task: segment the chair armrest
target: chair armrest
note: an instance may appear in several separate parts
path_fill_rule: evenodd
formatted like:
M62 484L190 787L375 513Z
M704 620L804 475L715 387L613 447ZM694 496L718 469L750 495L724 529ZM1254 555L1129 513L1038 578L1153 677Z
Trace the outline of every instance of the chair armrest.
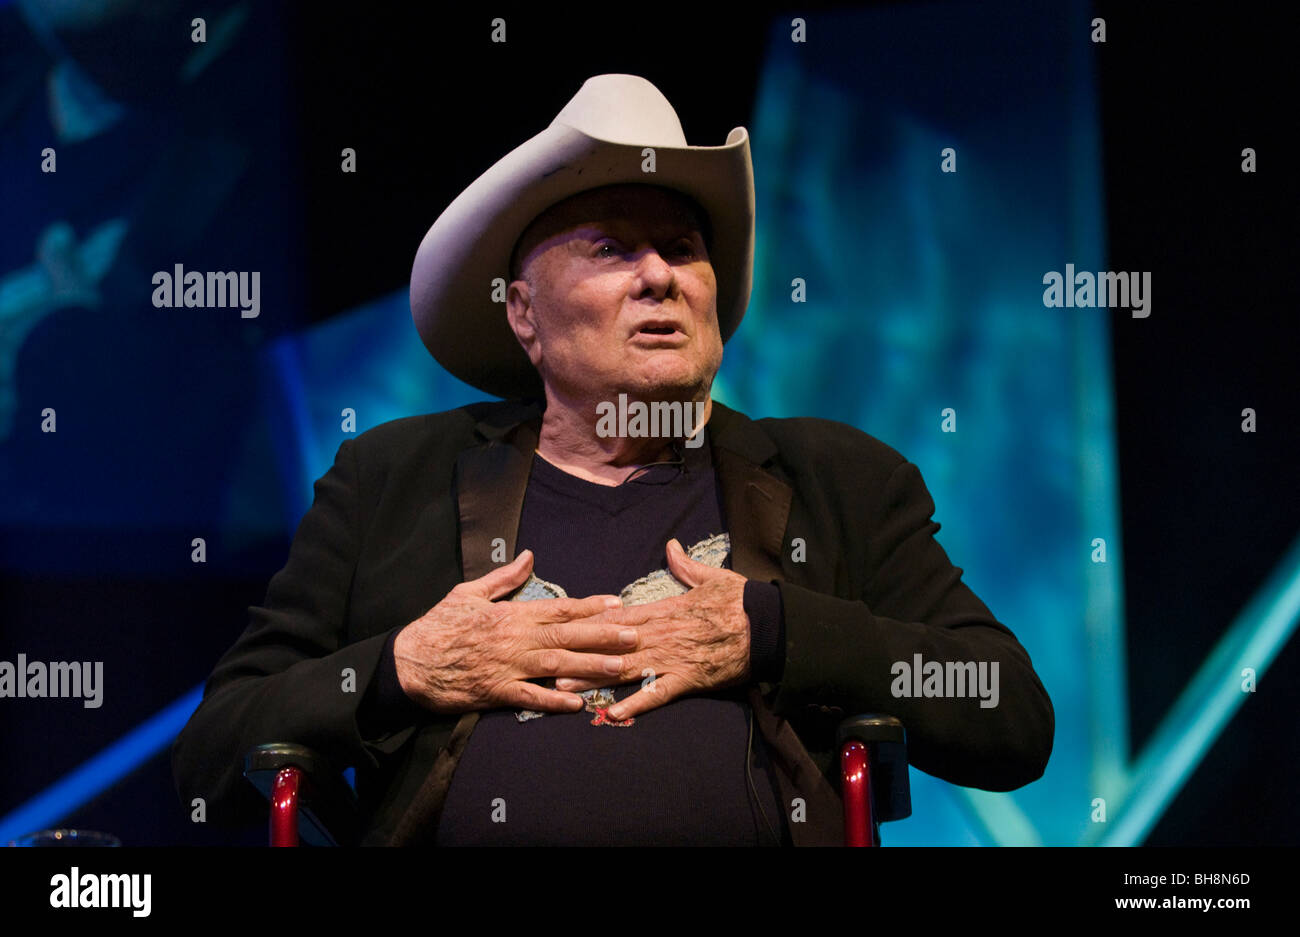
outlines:
M355 844L359 837L359 809L355 793L337 770L322 756L306 746L290 743L270 743L257 746L245 755L244 777L272 803L272 825L274 829L277 811L297 812L297 832L305 844L320 846ZM281 782L277 790L277 778L286 768L295 768L301 773L295 798L293 784Z
M910 789L907 761L905 730L897 718L883 714L861 714L842 721L836 729L841 771L841 791L844 803L845 843L851 846L880 846L879 824L905 818L911 815Z

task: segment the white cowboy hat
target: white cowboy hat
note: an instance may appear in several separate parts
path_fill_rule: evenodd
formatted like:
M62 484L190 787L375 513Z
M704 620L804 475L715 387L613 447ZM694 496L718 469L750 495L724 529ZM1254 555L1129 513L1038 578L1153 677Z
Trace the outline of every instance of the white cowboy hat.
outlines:
M725 343L738 326L750 297L754 248L754 185L748 133L742 126L731 130L723 147L688 146L675 110L654 84L639 76L613 74L590 77L546 129L517 147L480 176L445 209L423 238L412 267L410 300L413 318L426 347L449 372L467 383L501 397L541 396L541 380L508 325L504 302L493 302L494 278L509 282L509 264L516 242L532 220L555 203L583 191L613 184L642 183L667 187L692 197L709 216L713 241L710 254L717 282L717 308L721 337ZM655 172L643 171L646 146L654 149Z

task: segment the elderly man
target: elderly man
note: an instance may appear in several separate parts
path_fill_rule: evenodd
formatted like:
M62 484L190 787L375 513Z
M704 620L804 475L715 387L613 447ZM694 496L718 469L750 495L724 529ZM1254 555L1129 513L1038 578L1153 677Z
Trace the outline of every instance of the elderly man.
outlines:
M933 504L915 467L888 446L850 427L814 419L754 421L710 399L712 382L749 297L753 250L753 190L747 134L737 127L722 147L688 147L670 103L644 78L608 75L590 79L550 126L492 167L445 210L420 246L412 276L412 315L429 350L454 374L509 401L389 422L343 444L249 628L212 674L202 704L174 746L181 799L208 798L210 818L237 820L253 808L238 775L243 751L265 740L306 743L338 765L356 765L364 843L804 844L838 842L843 817L829 774L837 719L860 711L891 711L906 725L912 764L953 783L1007 791L1040 777L1052 748L1054 710L1022 646L969 590L934 539ZM991 695L943 684L944 665L949 673L992 674Z

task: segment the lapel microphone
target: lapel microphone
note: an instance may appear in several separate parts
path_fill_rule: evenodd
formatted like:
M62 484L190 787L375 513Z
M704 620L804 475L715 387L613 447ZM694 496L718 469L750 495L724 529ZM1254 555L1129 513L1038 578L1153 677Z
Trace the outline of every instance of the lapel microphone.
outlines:
M679 468L682 474L687 473L685 455L680 442L674 439L670 444L674 458L645 464L634 470L621 484L626 484L634 481L640 484L668 484L677 477L676 473L669 477L658 481L652 481L639 478L641 474L652 468L662 466Z

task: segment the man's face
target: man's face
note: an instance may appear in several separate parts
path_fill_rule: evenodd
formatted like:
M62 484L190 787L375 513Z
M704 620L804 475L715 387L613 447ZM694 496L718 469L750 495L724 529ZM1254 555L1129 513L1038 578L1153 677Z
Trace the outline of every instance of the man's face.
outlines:
M540 216L525 233L519 245L523 278L512 282L508 298L509 321L548 389L548 396L581 401L613 399L620 391L645 400L699 398L710 386L723 357L716 307L716 280L693 203L677 193L651 186L630 185L594 190L566 200Z

